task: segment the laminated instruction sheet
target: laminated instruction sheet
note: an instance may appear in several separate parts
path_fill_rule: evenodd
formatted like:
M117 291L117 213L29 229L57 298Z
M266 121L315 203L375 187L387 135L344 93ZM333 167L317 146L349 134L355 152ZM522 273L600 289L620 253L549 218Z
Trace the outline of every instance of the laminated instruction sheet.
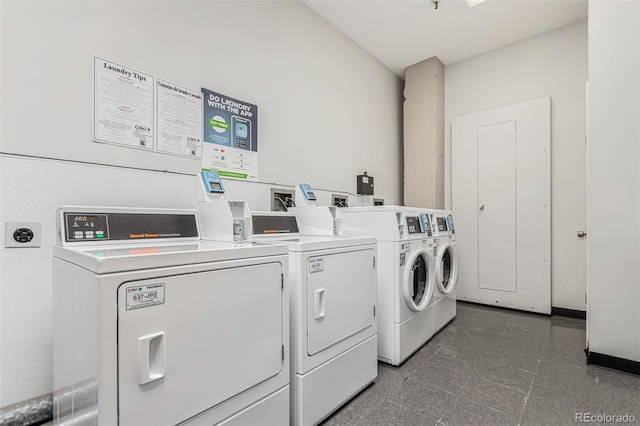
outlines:
M94 107L93 138L95 142L118 145L177 156L184 156L196 159L202 158L202 138L203 94L168 81L123 65L98 57L94 57Z
M131 68L94 56L94 110L93 139L98 142L116 144L148 150L155 150L154 125L154 77Z

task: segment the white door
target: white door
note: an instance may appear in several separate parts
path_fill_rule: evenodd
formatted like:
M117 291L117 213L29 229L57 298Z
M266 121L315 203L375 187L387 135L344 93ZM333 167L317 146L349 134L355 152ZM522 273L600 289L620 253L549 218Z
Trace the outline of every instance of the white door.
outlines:
M479 266L478 287L482 289L516 292L517 275L516 254L516 133L515 128L516 122L511 121L482 126L477 129L478 204L478 244Z
M376 273L374 265L374 249L354 251L311 257L307 262L307 311L308 355L313 355L373 325L376 288Z
M185 275L169 276L123 283L118 289L118 394L120 424L139 425L175 425L238 394L263 381L278 374L283 367L283 305L281 283L281 263L267 263L259 265L216 270Z
M456 118L452 122L452 208L456 223L456 246L458 254L458 276L457 295L458 299L550 314L551 309L550 142L550 98L547 97Z

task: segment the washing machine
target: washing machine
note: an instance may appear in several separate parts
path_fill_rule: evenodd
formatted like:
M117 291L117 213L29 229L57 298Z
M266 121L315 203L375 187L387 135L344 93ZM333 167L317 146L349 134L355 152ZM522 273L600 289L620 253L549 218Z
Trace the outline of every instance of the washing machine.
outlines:
M353 207L340 209L344 235L373 235L377 236L378 260L377 276L378 324L378 360L394 365L399 365L431 338L434 332L433 310L428 308L436 286L434 261L427 236L427 215L410 208L399 206L374 206L370 207Z
M281 425L289 423L289 333L288 252L285 246L230 242L201 242L195 210L170 210L72 206L60 208L58 215L58 243L53 252L54 335L53 370L55 424L132 425L218 424L233 425Z
M435 260L436 282L437 284L434 293L433 303L435 327L436 332L440 330L455 318L456 314L456 289L458 274L458 260L456 247L455 228L451 211L445 210L427 210L426 213L430 216L432 225L433 237L433 255Z
M305 235L300 233L295 215L291 213L252 212L253 242L286 244L289 249L290 278L291 346L291 425L311 425L319 423L377 378L376 241L374 237L348 237L332 235Z

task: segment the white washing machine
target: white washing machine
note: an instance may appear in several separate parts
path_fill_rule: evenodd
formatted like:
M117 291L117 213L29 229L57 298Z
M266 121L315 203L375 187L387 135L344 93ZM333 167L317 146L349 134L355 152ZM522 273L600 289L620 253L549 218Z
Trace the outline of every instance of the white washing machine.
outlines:
M399 206L375 206L371 207L340 208L344 235L373 235L377 236L378 258L378 359L394 365L399 365L431 338L434 332L433 310L428 308L434 292L435 282L435 269L432 254L429 249L430 242L426 234L426 217L413 209Z
M456 314L456 289L458 274L458 261L455 237L455 229L451 212L447 210L436 210L430 209L425 212L430 216L432 225L434 254L437 284L435 290L433 303L435 327L436 332L440 330L455 318Z
M195 210L178 210L78 207L63 207L58 212L59 244L54 248L53 271L54 318L54 423L59 424L133 425L217 424L234 425L283 425L289 422L289 365L288 256L286 247L228 242L200 242Z
M376 264L376 241L374 237L347 237L328 235L300 235L294 213L254 212L252 217L253 241L286 244L289 249L290 268L291 316L291 425L310 425L319 423L377 378Z

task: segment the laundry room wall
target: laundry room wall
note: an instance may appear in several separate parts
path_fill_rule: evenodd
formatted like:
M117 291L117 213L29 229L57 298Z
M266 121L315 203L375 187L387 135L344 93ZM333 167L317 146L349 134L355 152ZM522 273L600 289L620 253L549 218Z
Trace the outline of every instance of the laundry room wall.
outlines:
M365 170L376 179L376 194L388 203L402 203L402 80L300 2L265 1L245 2L133 2L1 1L0 6L1 127L0 140L0 234L5 239L5 222L31 222L42 224L40 248L0 249L0 424L3 407L49 393L52 385L51 310L51 258L55 237L55 210L61 204L76 204L187 208L195 201L196 174L201 166L200 161L91 142L93 54L194 89L204 87L259 105L259 181L289 185L306 182L320 188L355 193L355 177Z
M445 67L445 205L451 207L451 121L455 117L546 96L551 96L551 210L552 292L552 307L585 311L586 269L586 241L577 239L576 232L586 227L586 156L585 145L586 123L587 39L587 21L584 20Z
M588 347L591 352L622 358L640 363L640 271L637 264L640 254L640 148L640 3L619 1L612 2L589 1L589 98L588 179L588 239L589 243L587 331Z

